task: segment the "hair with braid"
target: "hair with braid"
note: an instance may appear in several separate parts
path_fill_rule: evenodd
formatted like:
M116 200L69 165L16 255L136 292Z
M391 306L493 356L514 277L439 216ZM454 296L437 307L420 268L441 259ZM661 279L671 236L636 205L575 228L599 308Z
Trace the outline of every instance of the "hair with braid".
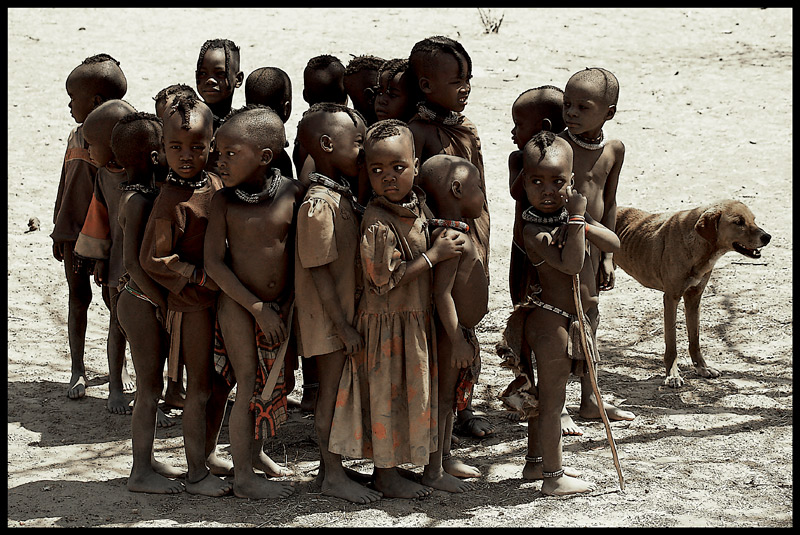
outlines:
M261 104L272 108L279 116L284 123L289 117L284 117L284 103L291 102L292 88L290 79L286 72L276 67L261 67L251 72L248 76L245 83L245 100L247 104Z
M422 40L416 43L413 47L409 56L409 64L416 78L418 79L430 73L437 65L436 56L441 53L447 53L454 57L458 63L459 69L459 76L465 75L470 76L472 71L472 63L469 55L461 44L453 39L443 36L434 36Z
M225 68L226 76L230 82L232 76L239 70L240 62L240 48L233 41L226 39L212 39L204 42L199 53L196 70L200 72L206 52L210 49L222 49L225 54Z
M539 153L538 163L544 159L548 147L552 146L557 137L555 133L543 130L534 135L525 146L525 153L535 152L534 151Z
M597 67L586 68L572 75L567 83L572 80L585 81L595 86L602 96L605 102L610 106L616 106L619 94L619 84L615 75L606 69Z
M152 151L158 151L160 147L163 128L162 121L156 115L145 112L134 112L124 116L117 122L112 131L111 140L111 148L116 162L123 167L135 167L136 163L148 158Z
M190 86L186 84L180 83L178 84L173 84L166 87L159 91L153 98L154 101L159 102L164 102L169 95L184 95L198 97L196 91Z
M409 66L408 58L393 58L383 62L378 71L378 79L385 73L389 72L389 80L391 80L399 73L407 71Z
M411 133L407 123L398 119L391 118L376 122L367 129L365 139L368 142L374 142L391 137L400 135L403 133L403 129Z
M321 102L329 102L342 103L346 102L347 96L344 87L344 77L345 67L337 57L327 54L311 57L303 71L304 86L303 91L303 98L310 105Z
M166 113L170 116L176 113L180 114L182 120L181 127L186 130L190 130L190 121L193 114L199 113L207 116L209 124L213 124L213 114L208 106L202 101L192 96L177 95L171 106Z
M373 70L377 71L385 61L383 58L371 55L362 55L358 56L354 56L348 63L345 70L345 76L355 74L363 70Z

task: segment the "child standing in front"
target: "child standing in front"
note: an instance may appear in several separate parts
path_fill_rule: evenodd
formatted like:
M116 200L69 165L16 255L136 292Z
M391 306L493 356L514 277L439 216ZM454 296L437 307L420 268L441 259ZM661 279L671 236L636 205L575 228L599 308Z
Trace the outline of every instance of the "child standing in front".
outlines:
M481 180L481 189L486 193L484 169L480 140L475 126L461 113L465 108L471 89L471 58L461 44L445 36L434 36L418 42L414 45L409 56L409 65L416 80L415 86L422 99L417 105L417 113L408 123L414 137L416 153L421 162L436 154L447 154L465 158L479 169ZM486 199L480 217L469 221L470 235L478 250L488 280L489 277L489 245L490 219ZM469 405L458 412L455 426L463 434L478 437L491 435L494 429L485 417L475 414L470 397Z
M109 368L109 394L106 408L113 414L130 414L131 410L123 392L132 390L135 386L126 369L126 339L119 327L116 311L117 283L124 272L122 254L123 243L122 228L117 224L119 203L122 193L119 186L126 177L125 170L115 161L111 146L111 132L118 120L135 110L130 104L117 98L102 103L88 115L84 123L84 137L89 146L90 157L99 167L95 180L93 195L83 227L75 244L74 253L76 257L90 259L94 262L94 278L96 283L101 286L103 299L110 313L109 318L106 348Z
M89 157L87 144L83 136L83 123L90 112L105 101L111 99L121 99L127 91L127 82L117 60L106 54L98 54L87 58L70 73L66 81L66 91L70 99L69 103L70 113L78 125L70 132L55 203L53 219L54 227L51 236L53 243L53 255L56 260L63 263L68 289L68 320L67 329L71 362L71 376L67 393L70 400L84 397L87 383L84 360L85 336L87 325L87 314L92 294L90 278L90 266L81 265L74 255L75 243L82 228L92 196L97 166Z
M616 192L625 151L623 142L613 139L607 139L603 131L603 124L615 116L619 90L617 78L608 70L601 68L587 68L572 75L564 88L563 103L563 118L567 128L559 135L569 143L574 152L573 169L575 176L575 188L587 198L588 213L607 228L614 229L616 218ZM613 254L590 246L590 257L597 283L595 287L598 291L611 290L614 286ZM581 377L581 401L579 413L582 418L600 418L600 408L587 377ZM609 403L603 403L610 420L631 420L636 417L632 412L621 409ZM595 332L599 324L599 312L596 305L586 312ZM573 434L583 434L578 426L567 421L566 429L574 428Z
M265 436L274 436L278 426L287 419L286 385L283 360L290 342L291 314L293 294L295 213L301 201L303 188L296 181L282 177L280 171L271 165L274 154L280 153L285 143L284 124L273 110L265 106L252 105L233 111L224 119L215 136L219 159L220 176L226 188L214 194L209 211L204 253L206 272L221 288L217 308L217 316L221 334L237 385L237 394L230 418L231 451L234 463L234 495L241 497L259 499L285 497L291 494L292 486L259 477L254 471L254 462L266 471L275 472L262 462L262 442Z
M340 455L329 451L329 439L339 383L346 358L364 348L361 336L354 328L355 313L362 286L361 266L358 257L360 234L360 207L353 197L348 180L358 176L365 132L365 122L359 113L341 104L319 103L312 106L303 116L298 126L298 134L316 164L316 171L308 175L311 183L298 213L295 270L296 309L299 337L299 352L304 355L303 370L313 361L318 372L319 388L314 411L314 419L320 453L319 479L323 494L341 498L354 503L370 503L378 500L381 494L350 478L358 475L344 470Z
M592 485L566 473L562 465L562 450L561 413L566 398L566 383L570 374L584 375L587 359L580 342L578 314L586 315L586 311L596 304L595 279L586 245L587 240L601 250L612 252L619 247L619 240L613 232L594 220L588 212L586 198L572 187L572 149L564 140L551 132L544 131L537 134L525 145L523 185L531 207L525 210L523 236L526 253L537 270L541 290L515 309L508 321L507 334L514 325L524 324L524 330L516 328L517 338L522 335L535 356L538 389L532 386L534 374L531 351L520 353L519 374L528 376L528 391L538 399L528 409L528 448L523 475L529 479L543 478L542 493L546 495L566 495L591 491ZM561 247L554 246L552 232L564 222L568 226L566 243ZM583 310L576 311L573 295L573 277L579 273ZM593 333L587 321L589 349L597 360ZM519 348L522 340L516 339L512 344Z
M361 227L360 255L363 268L364 290L356 316L356 328L364 338L364 349L349 356L342 373L329 441L329 451L347 456L372 458L375 466L375 488L386 497L416 498L428 495L433 490L410 479L397 466L408 462L421 466L427 465L431 454L438 449L437 400L437 365L432 346L434 333L431 292L431 270L436 263L460 254L464 244L463 235L445 230L430 247L427 223L430 213L425 204L425 193L413 184L420 164L414 154L413 136L405 124L395 120L378 121L368 130L364 147L367 170L375 195L366 208Z
M439 384L439 448L431 457L431 461L424 471L422 482L435 487L460 493L473 487L469 484L455 477L479 477L480 473L477 469L451 457L450 449L454 414L459 409L465 409L478 372L480 346L474 332L475 327L488 311L488 281L476 249L468 233L469 227L465 220L479 217L485 201L477 168L463 158L441 154L430 157L420 168L420 185L427 194L429 206L435 217L428 220L432 240L446 229L465 234L465 243L461 255L438 264L434 270L433 285L437 341Z
M116 307L119 324L129 343L136 376L136 394L131 423L133 463L127 485L129 491L162 494L175 494L183 491L183 484L170 478L180 477L183 471L155 460L154 439L158 419L167 420L157 406L163 387L163 368L169 348L169 337L162 323L166 314L166 292L142 270L139 260L139 252L145 226L154 200L158 193L158 184L163 181L168 170L162 142L162 122L154 115L146 113L131 113L118 121L112 132L111 145L116 161L125 168L127 180L120 185L122 193L119 204L118 222L123 232L123 264L125 273L119 282Z
M208 208L213 194L222 187L219 176L205 171L212 137L213 117L210 109L202 102L190 97L177 97L164 116L163 141L170 170L152 209L143 237L139 259L143 269L151 278L168 290L166 326L170 336L170 349L168 359L168 374L171 379L176 378L180 355L186 367L187 387L183 413L184 444L188 467L186 489L189 493L220 497L230 491L231 484L217 477L216 473L230 475L233 466L216 457L215 450L230 388L225 380L213 371L213 335L215 320L215 307L219 288L203 268L204 237L206 232Z

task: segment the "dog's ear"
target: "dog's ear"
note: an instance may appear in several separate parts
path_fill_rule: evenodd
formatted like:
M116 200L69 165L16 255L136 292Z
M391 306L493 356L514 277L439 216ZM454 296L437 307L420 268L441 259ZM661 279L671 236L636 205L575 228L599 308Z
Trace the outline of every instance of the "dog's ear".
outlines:
M715 209L709 209L701 215L694 227L695 231L704 239L713 244L716 242L719 220L721 213Z

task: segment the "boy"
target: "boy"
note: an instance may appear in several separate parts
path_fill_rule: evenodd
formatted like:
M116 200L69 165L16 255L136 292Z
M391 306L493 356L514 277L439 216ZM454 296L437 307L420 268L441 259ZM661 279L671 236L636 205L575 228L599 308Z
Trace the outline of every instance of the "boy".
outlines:
M84 138L88 145L89 157L98 165L93 194L83 227L75 244L74 253L76 257L92 259L94 263L94 278L96 283L101 286L103 299L110 313L107 340L107 356L109 367L109 395L106 408L113 414L130 414L131 410L123 392L133 390L134 384L126 370L126 339L119 327L116 311L117 282L124 272L122 256L123 236L118 221L119 202L122 192L118 187L126 177L124 169L115 161L111 146L111 134L114 126L123 116L136 111L130 104L116 98L100 104L87 116L83 126Z
M215 473L230 474L232 467L215 456L215 449L230 389L224 379L213 372L212 355L216 300L219 288L203 269L203 248L208 208L212 196L222 185L218 176L205 171L212 137L213 115L208 106L193 97L178 97L164 115L163 142L170 171L153 206L143 237L139 259L143 269L151 278L168 290L166 326L170 336L168 375L173 380L176 376L180 356L186 366L187 386L183 414L184 441L188 468L185 488L189 493L220 497L230 490L231 484L217 477Z
M569 143L574 152L573 169L575 176L575 188L587 198L588 213L607 228L614 229L616 216L616 192L625 149L621 141L606 139L602 128L605 122L613 118L615 114L619 91L618 81L612 73L603 68L587 68L571 76L564 89L563 102L563 118L567 129L559 135ZM615 284L612 253L590 248L590 255L598 290L611 290ZM600 418L598 402L594 397L588 377L581 377L581 402L579 413L583 418ZM605 403L608 417L613 420L631 420L636 417L633 413ZM582 430L566 415L564 427L567 434L582 434ZM597 306L589 309L587 313L595 332L600 322Z
M224 119L215 136L219 159L220 176L225 188L215 193L210 205L204 255L206 271L221 289L217 306L217 315L221 334L237 383L237 392L230 418L231 453L234 461L234 492L236 496L256 499L286 497L293 491L291 486L261 478L255 474L253 461L260 461L264 430L273 437L277 427L287 419L283 358L288 344L292 305L295 213L301 200L302 189L297 182L282 177L278 169L271 166L273 155L282 152L285 140L283 123L274 111L265 106L251 105L232 112ZM276 376L275 386L268 390L272 376Z
M422 163L431 156L442 153L465 158L478 168L481 176L481 189L486 192L483 161L480 140L475 126L461 113L465 108L471 88L471 59L461 44L454 40L443 36L434 36L418 42L414 45L409 56L409 65L416 80L416 87L424 99L418 106L417 113L408 123L414 137L416 153ZM481 216L468 222L472 239L479 253L488 280L489 277L489 240L490 222L488 206L485 201ZM479 437L484 437L492 434L493 428L486 418L475 414L470 404L458 414L455 428L463 434Z
M71 376L67 393L69 399L79 399L85 396L87 381L84 362L85 335L87 326L87 314L92 292L87 266L81 267L74 257L74 246L83 225L92 195L97 166L91 161L83 134L82 124L92 110L107 100L123 98L127 89L127 81L119 66L119 62L107 54L98 54L87 58L70 73L66 81L66 91L70 99L69 106L71 115L78 124L69 135L53 215L54 230L50 235L53 241L53 255L56 260L63 263L69 292L68 307L68 334L71 362Z
M361 292L361 267L358 255L360 235L359 224L360 218L347 179L358 176L366 123L359 113L341 104L319 103L313 105L303 116L298 126L298 134L316 165L316 172L310 174L311 185L298 212L295 263L296 306L300 352L305 358L304 371L308 362L314 362L319 373L319 388L314 411L314 418L320 453L319 479L324 495L334 496L356 503L370 503L379 500L380 493L363 486L349 477L358 475L354 472L347 473L342 465L341 456L329 451L329 438L339 382L346 358L364 348L362 338L353 326L358 297Z
M313 57L308 61L303 73L303 88L302 95L304 100L309 106L321 102L331 102L346 105L348 97L344 87L344 77L345 67L337 57L325 54ZM296 136L292 155L292 159L297 171L298 178L307 188L309 184L307 178L308 171L313 171L313 161L307 162L308 150L304 148ZM307 169L303 171L307 163Z
M463 233L468 238L460 255L440 263L434 268L433 283L437 340L439 383L438 387L439 449L431 455L431 460L423 474L422 483L456 492L468 491L472 486L453 477L480 477L480 471L450 457L453 416L456 410L466 408L469 395L478 372L480 346L473 329L488 311L488 282L475 246L469 238L466 220L479 217L485 201L478 169L464 158L441 154L430 157L420 168L420 184L427 194L427 203L435 217L428 220L432 241L446 228Z
M122 196L120 200L118 221L123 233L123 264L125 272L119 283L116 309L120 327L129 342L136 375L136 394L131 423L133 462L127 485L129 491L162 494L175 494L184 491L183 483L170 478L179 477L184 471L154 460L154 442L156 425L175 425L160 410L157 405L163 388L163 368L169 348L169 338L163 326L163 317L166 313L166 296L163 288L144 273L139 262L139 253L143 232L158 189L157 182L163 182L168 169L162 143L162 122L154 115L142 112L128 114L117 122L111 134L111 147L117 162L124 167L127 180L120 185Z
M523 337L535 356L538 388L530 386L528 390L536 399L525 414L528 418L528 451L523 476L529 479L543 478L542 493L546 495L566 495L591 491L594 486L567 473L562 466L562 437L560 416L566 396L566 384L571 371L581 376L589 363L581 345L575 342L580 338L578 314L585 314L587 309L596 305L595 280L585 243L587 239L603 251L613 251L619 247L619 240L613 232L596 222L586 210L587 199L570 185L572 178L572 150L568 143L551 132L541 131L524 146L524 189L531 205L523 214L526 224L522 233L527 255L537 269L541 290L536 294L530 293L509 319L505 335L518 347ZM529 386L533 384L534 371L530 351L516 353L521 357L516 370L517 376L527 376ZM580 275L583 310L576 312L571 281L576 273ZM562 248L554 247L552 232L562 224L567 224L568 237ZM597 360L593 332L590 327L586 337Z
M282 69L275 67L262 67L251 72L245 82L245 93L246 105L258 104L270 107L279 117L284 124L288 121L291 111L292 88L290 78ZM293 164L290 155L283 148L278 153L274 154L272 166L279 168L284 177L292 178L294 174ZM286 141L286 147L290 146Z
M371 55L354 56L346 67L343 79L345 90L354 108L364 116L368 127L377 120L374 108L375 87L378 82L378 71L385 60Z

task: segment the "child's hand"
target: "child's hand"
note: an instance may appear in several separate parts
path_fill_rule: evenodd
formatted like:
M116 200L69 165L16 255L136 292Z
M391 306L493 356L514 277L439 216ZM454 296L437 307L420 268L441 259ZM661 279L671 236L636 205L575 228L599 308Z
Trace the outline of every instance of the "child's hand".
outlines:
M446 229L435 239L433 246L425 253L434 264L447 259L460 255L463 250L466 239L462 233L448 229Z
M564 223L555 229L552 235L552 241L551 245L556 245L559 249L563 247L567 240L567 236L568 224Z
M106 269L107 265L105 261L99 259L95 261L93 272L94 283L98 286L102 286L106 281L107 275L107 271Z
M474 358L474 351L472 345L471 346L463 336L458 336L454 342L451 351L451 365L455 368L466 368L471 364Z
M63 246L64 246L63 242L53 242L53 256L57 261L62 262L64 255Z
M613 289L615 284L615 275L613 261L611 257L607 257L602 259L599 269L600 273L600 281L599 290L604 291Z
M285 326L279 315L271 308L263 302L259 302L254 305L253 314L259 326L264 334L268 344L273 345L283 342L287 336L287 331Z
M339 337L344 345L344 354L349 355L356 353L362 349L363 345L363 339L356 329L349 325L344 325L339 331Z
M587 204L587 198L572 186L567 186L566 191L566 197L565 201L567 209L570 215L585 215Z

